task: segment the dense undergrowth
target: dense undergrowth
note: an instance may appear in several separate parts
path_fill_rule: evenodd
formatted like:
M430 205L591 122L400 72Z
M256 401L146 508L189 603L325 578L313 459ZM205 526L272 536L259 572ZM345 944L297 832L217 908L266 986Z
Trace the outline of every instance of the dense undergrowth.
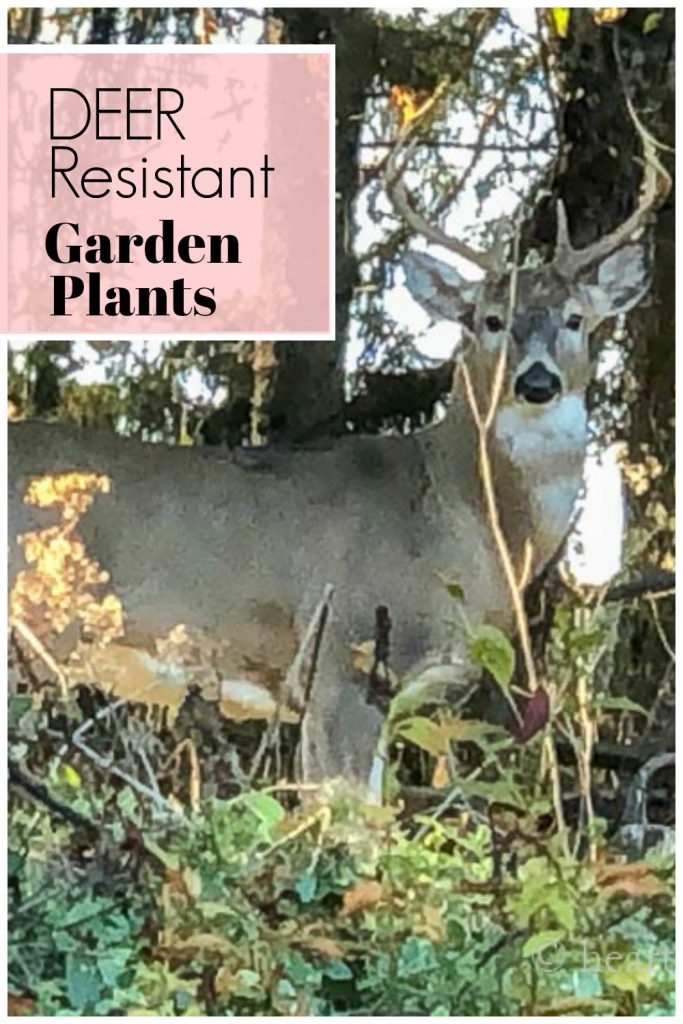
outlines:
M22 694L11 700L11 734L15 755L33 734L32 778L38 774L36 751L41 749L50 797L83 819L67 823L60 812L13 786L9 829L10 869L9 983L12 1012L51 1015L236 1015L245 1014L302 1015L672 1014L673 1010L673 924L671 918L672 865L661 853L631 863L616 857L601 842L596 860L564 852L559 834L542 832L543 805L533 787L513 788L524 773L494 765L470 791L444 790L441 802L422 813L410 812L398 797L394 807L369 806L347 788L246 788L230 796L201 796L192 813L187 792L198 780L185 777L181 796L167 795L157 804L58 743L55 712ZM124 730L129 749L155 750L132 713L118 711L118 742ZM211 761L206 762L199 791L210 793ZM70 728L78 723L78 708L73 706Z

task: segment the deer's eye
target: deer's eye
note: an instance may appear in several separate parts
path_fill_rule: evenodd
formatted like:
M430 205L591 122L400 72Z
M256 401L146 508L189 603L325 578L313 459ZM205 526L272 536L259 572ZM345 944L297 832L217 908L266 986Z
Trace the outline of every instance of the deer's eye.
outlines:
M579 314L571 314L566 321L566 327L571 330L577 330L580 328L583 317Z
M492 332L498 332L503 329L503 324L501 320L498 316L494 315L490 315L485 318L485 325L488 330Z

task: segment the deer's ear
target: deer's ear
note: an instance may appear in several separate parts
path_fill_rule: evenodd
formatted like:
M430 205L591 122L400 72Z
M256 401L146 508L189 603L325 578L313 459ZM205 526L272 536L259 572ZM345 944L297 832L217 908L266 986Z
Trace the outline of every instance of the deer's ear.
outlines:
M590 304L597 319L601 319L629 311L641 300L649 288L651 280L651 264L647 247L642 244L630 244L623 247L605 259L597 268L593 281L587 282L585 286Z
M433 318L457 321L469 312L475 304L481 283L464 279L455 268L422 252L410 251L405 255L403 264L408 288L412 295Z

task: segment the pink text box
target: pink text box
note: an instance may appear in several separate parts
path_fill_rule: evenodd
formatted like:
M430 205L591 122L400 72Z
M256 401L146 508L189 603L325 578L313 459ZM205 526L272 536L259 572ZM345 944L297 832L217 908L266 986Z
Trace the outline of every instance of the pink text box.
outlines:
M4 221L7 226L3 329L11 333L129 335L133 333L278 337L330 334L332 170L330 165L331 53L314 46L306 53L276 47L255 52L184 50L169 52L11 52L0 59L8 98L3 106L8 143Z

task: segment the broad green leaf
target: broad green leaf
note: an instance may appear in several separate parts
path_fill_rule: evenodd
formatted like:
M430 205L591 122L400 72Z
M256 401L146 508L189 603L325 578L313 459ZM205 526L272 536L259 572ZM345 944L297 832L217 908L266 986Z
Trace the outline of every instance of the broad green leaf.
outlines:
M474 664L489 671L497 681L499 685L506 688L509 684L514 670L515 662L514 649L505 634L495 626L485 624L476 628L470 636L468 645L469 655Z
M617 964L612 968L606 968L603 975L604 981L621 991L635 993L640 985L647 987L653 984L653 973L649 964L645 960L629 959Z
M253 791L244 794L240 799L240 803L248 809L269 831L284 819L286 812L278 801L267 793L258 791Z
M547 905L554 915L558 923L568 932L573 932L575 925L575 909L574 905L558 893L552 893L547 900Z
M419 747L435 757L447 751L449 747L448 737L445 735L442 727L428 718L421 716L416 716L402 722L397 728L396 734Z
M461 779L458 784L463 793L467 796L477 796L489 802L494 802L526 810L527 802L523 793L512 781L503 779L488 781Z
M482 749L487 750L494 746L498 746L502 743L507 746L510 742L509 734L498 726L475 719L461 719L454 716L448 716L440 725L442 732L449 740L457 742L467 742L474 743Z

